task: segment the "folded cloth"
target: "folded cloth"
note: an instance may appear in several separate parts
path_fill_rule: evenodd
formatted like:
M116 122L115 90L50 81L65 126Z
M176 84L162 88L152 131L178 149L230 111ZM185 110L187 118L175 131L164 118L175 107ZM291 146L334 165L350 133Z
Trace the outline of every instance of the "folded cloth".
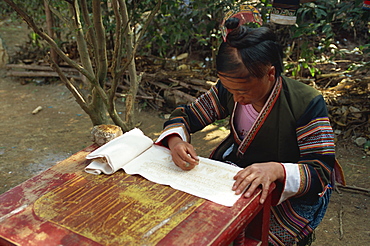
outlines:
M144 135L140 129L135 128L129 131L105 144L96 150L87 155L85 159L94 159L85 169L86 172L93 174L101 174L102 172L106 174L112 174L129 162L135 158L146 150L153 145L153 141L148 137Z

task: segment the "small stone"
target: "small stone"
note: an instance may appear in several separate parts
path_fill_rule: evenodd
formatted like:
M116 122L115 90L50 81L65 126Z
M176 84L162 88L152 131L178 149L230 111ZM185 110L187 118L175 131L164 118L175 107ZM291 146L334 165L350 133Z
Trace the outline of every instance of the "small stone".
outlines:
M354 114L353 115L357 118L361 118L362 115L361 110L353 106L350 106L349 109L350 112Z
M35 108L32 112L32 114L36 114L42 110L43 109L42 106L39 106Z
M121 136L123 134L122 130L119 126L113 125L106 125L102 124L104 125L98 125L94 126L91 132L92 137L92 141L98 145L101 146L112 140L117 137Z
M357 139L356 137L355 143L360 147L364 145L367 141L366 138L362 137L358 137Z

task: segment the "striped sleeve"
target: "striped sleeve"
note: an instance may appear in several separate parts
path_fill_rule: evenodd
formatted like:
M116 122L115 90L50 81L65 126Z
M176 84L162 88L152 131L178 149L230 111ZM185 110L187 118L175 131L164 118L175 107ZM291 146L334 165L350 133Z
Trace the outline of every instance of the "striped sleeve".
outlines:
M335 153L334 136L327 114L325 102L321 95L314 98L304 113L298 121L296 130L298 146L300 151L300 158L298 163L282 163L285 169L286 177L283 185L283 189L280 197L279 204L290 198L300 197L300 199L306 199L309 201L314 201L319 197L324 195L325 191L331 187L331 177L335 163Z
M220 97L220 93L225 93L226 91L222 86L220 82L217 85L213 87L208 91L199 97L193 102L187 105L181 105L176 108L172 113L169 120L165 122L163 132L175 128L183 127L187 134L193 133L202 129L206 126L214 122L214 121L226 118L228 114L225 103L220 100L221 96Z
M327 113L326 105L322 95L318 96L312 101L299 121L299 124L296 130L298 144L300 152L299 168L300 178L300 183L295 196L309 199L317 199L330 186L331 177L335 162L335 153L334 136Z
M308 124L297 129L297 138L300 151L301 155L314 154L328 155L335 154L335 148L333 139L334 139L333 133L328 117L322 117L311 120Z

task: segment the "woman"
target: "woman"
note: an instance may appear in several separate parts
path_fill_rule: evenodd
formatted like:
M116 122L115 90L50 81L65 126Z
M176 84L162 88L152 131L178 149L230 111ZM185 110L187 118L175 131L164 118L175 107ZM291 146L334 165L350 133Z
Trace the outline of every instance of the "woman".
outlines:
M319 92L306 85L283 76L282 50L271 30L265 27L253 29L239 24L239 19L231 18L224 24L230 32L219 48L216 62L219 79L216 86L189 105L181 105L173 112L157 142L168 147L171 151L174 163L184 170L191 170L198 162L197 154L190 143L190 134L200 130L213 122L230 116L231 133L213 152L210 158L218 160L245 168L235 175L234 191L239 194L246 189L244 196L249 197L257 187L262 186L261 204L265 201L270 184L274 181L278 185L279 197L271 210L269 241L270 245L306 245L315 229L322 219L327 207L333 184L333 170L336 165L333 133L329 122L325 101Z

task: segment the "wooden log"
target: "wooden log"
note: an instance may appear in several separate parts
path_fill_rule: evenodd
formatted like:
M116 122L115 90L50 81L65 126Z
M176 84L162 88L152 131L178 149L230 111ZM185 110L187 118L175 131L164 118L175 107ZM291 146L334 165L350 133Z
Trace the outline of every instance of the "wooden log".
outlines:
M59 77L59 75L55 72L47 72L41 71L37 72L31 71L8 71L6 74L6 76L23 77ZM81 76L77 75L66 74L64 75L68 78L72 78L80 80L84 80L83 79Z
M191 79L189 80L190 82L191 83L195 85L204 86L206 85L206 81L205 80L197 79Z
M151 96L147 96L137 95L136 98L139 99L151 100L158 101L163 103L166 101L162 98L158 98ZM120 93L116 93L114 94L118 97L125 97L129 95L121 93Z
M208 90L217 82L213 82L217 80L217 78L208 76L207 77L208 80L194 79L190 79L188 80L191 84L201 86L207 90ZM149 77L150 79L157 78L163 78L163 75L159 76L156 74L152 74L146 73L145 72L144 77ZM167 80L167 77L176 77L169 74L167 74L166 78ZM175 74L179 76L181 75ZM171 79L174 80L176 79ZM185 81L184 83L186 83ZM150 83L150 80L149 81ZM211 80L213 81L210 81Z
M174 89L167 85L163 83L154 81L150 81L150 83L161 88L162 89L166 90L172 93L176 96L180 97L181 99L185 99L186 102L191 102L195 100L196 98L188 94L178 90Z
M186 100L187 102L191 102L195 101L196 98L188 94L178 90L172 90L171 92L175 95Z
M146 93L145 93L143 89L139 88L138 90L138 94L137 94L136 98L141 99L154 100L158 102L164 103L165 102L163 98L162 97L158 95L154 97L154 96L149 95ZM119 88L125 91L127 91L129 90L129 86L121 85L117 85L117 88ZM116 96L121 97L126 97L127 95L128 94L122 93L120 93L116 92ZM111 83L107 82L106 84L107 86L111 86Z

